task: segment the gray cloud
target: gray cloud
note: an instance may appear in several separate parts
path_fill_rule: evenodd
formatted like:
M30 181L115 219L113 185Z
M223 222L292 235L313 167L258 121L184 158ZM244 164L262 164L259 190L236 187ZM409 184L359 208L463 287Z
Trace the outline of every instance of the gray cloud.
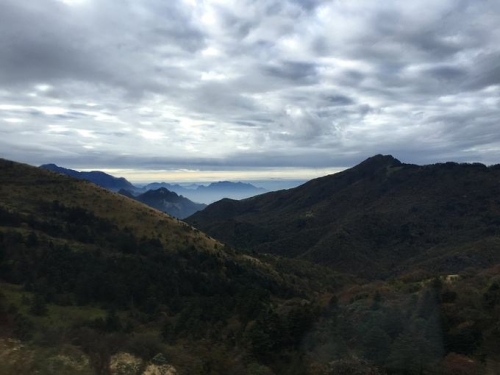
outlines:
M263 66L264 74L271 76L281 79L291 81L294 85L301 84L312 84L316 83L318 78L315 64L302 62L282 61L278 64Z
M486 0L427 0L411 3L393 0L381 3L366 0L349 2L314 0L256 1L134 0L46 0L34 1L3 0L0 23L0 156L35 164L53 162L70 167L152 169L174 168L226 170L292 167L317 168L350 166L375 153L391 153L405 162L466 161L498 162L500 106L500 3Z

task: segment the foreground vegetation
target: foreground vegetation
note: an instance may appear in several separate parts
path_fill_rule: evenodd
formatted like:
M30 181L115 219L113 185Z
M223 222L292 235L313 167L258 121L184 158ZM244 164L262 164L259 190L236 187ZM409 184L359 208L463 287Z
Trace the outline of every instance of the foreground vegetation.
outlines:
M65 365L76 369L73 373L106 374L120 353L128 353L138 360L139 366L131 372L112 372L117 373L138 373L149 365L167 363L183 374L451 374L498 374L500 284L498 267L476 274L450 278L435 278L420 280L401 279L374 283L346 286L336 294L325 293L313 299L292 298L287 300L259 298L249 294L245 295L260 302L252 308L244 298L235 299L235 308L229 311L219 298L193 297L181 304L181 311L174 312L166 304L149 313L140 309L116 309L110 304L62 304L47 301L47 297L39 292L28 292L25 287L5 283L1 285L0 318L4 349L0 373L65 373ZM6 338L15 338L21 341L9 345L23 347L12 354L5 350Z

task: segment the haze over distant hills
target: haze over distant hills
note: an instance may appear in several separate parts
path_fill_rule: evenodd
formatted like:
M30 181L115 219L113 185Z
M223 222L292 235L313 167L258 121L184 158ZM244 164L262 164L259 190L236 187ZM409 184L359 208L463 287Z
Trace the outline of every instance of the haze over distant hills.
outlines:
M239 199L243 199L267 192L267 190L262 188L257 187L249 183L224 181L211 183L207 186L200 184L181 185L162 182L155 182L139 187L135 186L123 177L118 178L101 171L81 172L74 170L61 167L54 164L46 164L39 167L41 168L65 174L73 177L90 181L100 186L116 192L122 190L122 192L127 191L134 195L138 195L146 192L150 190L156 190L160 188L164 188L179 195L181 195L191 201L208 204L224 198ZM273 186L280 186L276 182Z
M209 204L224 198L236 199L237 200L246 198L267 192L267 189L259 188L249 183L224 181L220 181L212 183L208 185L192 184L188 186L182 186L178 184L158 183L152 183L144 186L143 189L148 190L162 187L188 198L193 201Z
M309 259L322 264L328 264L335 269L360 274L384 275L389 276L417 266L426 269L454 272L479 265L484 266L500 261L500 166L487 167L481 164L465 164L449 163L421 166L402 163L391 156L377 155L352 168L339 173L312 180L294 189L272 192L240 201L225 199L210 205L204 210L188 218L188 222L216 238L237 247L262 252Z

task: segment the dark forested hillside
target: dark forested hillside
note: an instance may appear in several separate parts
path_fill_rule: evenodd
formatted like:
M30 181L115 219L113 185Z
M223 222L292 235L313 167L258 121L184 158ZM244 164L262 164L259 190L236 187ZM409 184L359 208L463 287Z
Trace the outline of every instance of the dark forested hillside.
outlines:
M470 267L491 265L500 260L500 166L489 167L479 164L465 164L449 163L421 166L404 164L390 156L377 155L352 168L337 174L319 178L293 189L270 193L240 201L224 200L211 205L187 219L189 223L222 241L239 248L291 257L299 257L330 266L337 270L375 276L390 276L418 267L428 270L454 272Z

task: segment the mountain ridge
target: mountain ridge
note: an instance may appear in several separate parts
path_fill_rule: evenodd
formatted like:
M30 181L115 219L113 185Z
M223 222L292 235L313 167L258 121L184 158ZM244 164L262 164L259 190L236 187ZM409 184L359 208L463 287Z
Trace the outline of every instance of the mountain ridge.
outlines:
M104 172L98 171L82 172L58 166L54 163L41 165L39 168L50 170L54 172L60 173L76 178L89 181L94 183L99 186L109 189L113 191L118 191L121 189L129 190L133 191L137 189L131 182L122 177L115 177Z
M461 255L461 268L478 263L491 264L498 257L494 251L474 253L474 248L487 247L486 243L495 244L499 229L496 217L500 212L500 201L496 198L500 192L500 174L496 166L487 167L480 164L441 163L427 166L405 164L389 155L376 155L345 171L315 179L293 189L269 193L239 201L224 200L210 205L203 211L189 217L186 221L224 242L243 249L309 259L321 264L327 264L339 271L389 276L419 262L428 266L440 267L452 261L454 249L469 246L469 256ZM433 265L426 261L425 255L442 259ZM466 224L465 213L471 216ZM448 266L449 271L459 269L455 267ZM489 236L482 235L489 230ZM454 231L463 228L458 234Z

